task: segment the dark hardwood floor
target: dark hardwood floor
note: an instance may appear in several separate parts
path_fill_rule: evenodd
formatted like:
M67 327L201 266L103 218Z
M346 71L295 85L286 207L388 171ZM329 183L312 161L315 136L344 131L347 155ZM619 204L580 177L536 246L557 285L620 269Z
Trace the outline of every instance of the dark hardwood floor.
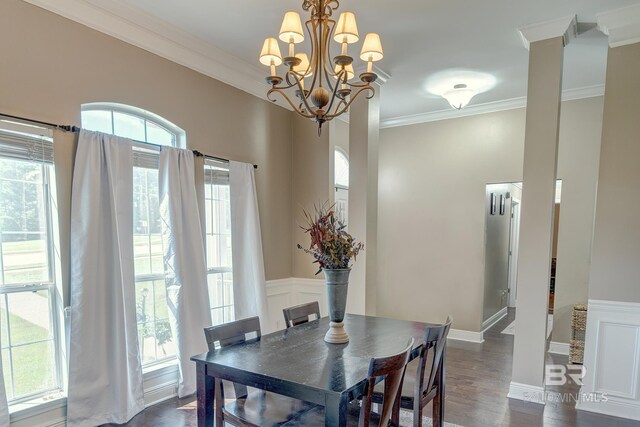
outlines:
M640 427L640 422L633 421L590 413L575 411L575 402L549 401L545 406L506 399L511 377L513 335L500 334L502 330L514 320L515 313L511 310L510 314L485 333L485 343L477 344L449 340L447 348L446 372L447 390L446 394L445 421L467 427L489 427L502 426L525 427L557 427L566 426L589 427ZM178 427L197 426L194 398L182 399L175 398L148 408L125 425L131 427ZM567 398L578 393L579 387L572 383L567 385L548 388L549 395ZM567 364L567 356L549 355L548 363ZM429 414L431 410L429 405L424 413Z

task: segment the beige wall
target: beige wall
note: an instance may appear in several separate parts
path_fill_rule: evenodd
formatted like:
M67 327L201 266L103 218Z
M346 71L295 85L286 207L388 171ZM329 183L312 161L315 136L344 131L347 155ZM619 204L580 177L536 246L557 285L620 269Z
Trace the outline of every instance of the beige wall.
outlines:
M560 220L558 227L556 283L554 302L554 323L552 335L552 341L568 343L570 338L571 311L574 304L587 302L592 237L598 169L602 123L603 97L587 100L564 103L561 113L558 176L562 181L562 194ZM571 104L574 108L563 108Z
M297 244L308 247L310 239L299 226L305 225L303 209L313 214L315 206L319 206L329 201L332 195L333 188L330 177L330 157L328 148L330 128L325 123L321 135L317 136L317 124L310 120L297 116L292 119L292 158L293 162L292 171L292 208L291 212L292 220L291 226L293 239L292 246L293 256L292 263L293 277L306 278L323 278L323 275L314 276L318 269L318 264L313 264L314 259L310 256L297 248Z
M589 299L634 302L640 302L640 184L640 115L640 51L640 43L609 49L607 70L598 189L589 295Z
M525 109L512 110L416 125L382 129L380 135L379 214L379 260L378 315L390 317L428 321L442 321L449 313L455 317L454 328L475 331L481 330L484 268L484 219L485 185L489 183L522 181ZM587 244L590 240L595 182L584 178L598 173L592 159L599 149L602 98L590 98L562 103L558 175L568 187L563 193L563 208L560 222L559 269L564 255L567 266L574 274L565 273L565 277L588 277L589 261ZM557 277L557 289L563 286L562 277ZM574 258L569 255L572 250L580 254ZM581 284L585 290L587 282L583 280Z
M291 276L291 112L138 48L41 9L18 0L3 0L0 4L0 46L0 112L64 124L80 124L80 106L84 103L104 101L128 104L151 111L171 121L186 131L188 148L197 149L208 154L258 164L256 174L267 280ZM59 139L55 142L66 146L56 148L56 164L61 183L67 186L60 189L61 203L69 203L70 176L74 149L70 138ZM62 235L68 234L68 226L60 231Z

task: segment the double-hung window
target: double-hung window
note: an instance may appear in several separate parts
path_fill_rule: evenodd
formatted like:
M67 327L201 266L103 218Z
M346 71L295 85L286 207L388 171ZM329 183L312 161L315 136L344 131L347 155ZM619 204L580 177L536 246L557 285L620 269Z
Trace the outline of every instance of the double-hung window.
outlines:
M207 277L211 311L213 324L217 325L234 320L232 263L230 197L228 164L207 159L205 165L206 244L207 258Z
M14 404L55 395L62 391L60 324L61 304L56 283L57 260L55 256L54 241L58 229L54 228L53 213L55 190L53 171L53 142L50 130L8 121L0 121L0 326L2 365L7 397L10 404Z
M149 367L176 357L175 343L170 326L165 284L164 256L159 201L158 166L159 155L157 144L184 148L185 134L181 129L155 114L129 106L103 103L99 104L84 104L82 110L82 124L84 128L129 138L134 141L133 198L134 252L136 307L137 325L141 359L144 367Z

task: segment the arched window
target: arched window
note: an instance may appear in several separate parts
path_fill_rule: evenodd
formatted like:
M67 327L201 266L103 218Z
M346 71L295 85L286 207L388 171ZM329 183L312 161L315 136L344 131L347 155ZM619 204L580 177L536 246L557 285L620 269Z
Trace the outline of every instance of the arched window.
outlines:
M334 154L334 181L336 187L347 188L349 187L349 161L345 152L340 148L336 147Z
M343 149L336 147L334 153L334 174L335 196L335 210L337 219L346 225L348 221L348 198L349 176L349 162L346 153Z
M83 128L90 130L117 135L141 142L184 148L186 144L185 132L174 124L154 113L135 107L122 104L110 103L92 103L83 105L81 115Z
M158 145L185 148L186 143L185 132L169 121L151 112L136 107L111 103L92 103L82 105L81 115L83 128L124 137L134 141L133 152L133 224L136 315L140 356L145 370L176 357L175 341L170 325L165 286L164 253L159 198L158 168L159 158Z

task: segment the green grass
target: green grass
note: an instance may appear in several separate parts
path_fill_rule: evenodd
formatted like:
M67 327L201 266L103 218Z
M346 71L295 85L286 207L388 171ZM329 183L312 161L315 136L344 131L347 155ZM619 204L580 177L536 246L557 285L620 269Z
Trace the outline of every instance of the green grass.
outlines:
M12 349L14 383L15 389L15 396L11 391L11 375L9 359L9 348L4 348L8 343L7 337L2 336L2 358L5 386L8 400L37 392L54 386L55 378L53 355L50 341L43 342L16 347ZM9 320L11 327L13 344L33 341L48 338L47 330L9 312ZM6 317L4 307L0 311L3 321Z

